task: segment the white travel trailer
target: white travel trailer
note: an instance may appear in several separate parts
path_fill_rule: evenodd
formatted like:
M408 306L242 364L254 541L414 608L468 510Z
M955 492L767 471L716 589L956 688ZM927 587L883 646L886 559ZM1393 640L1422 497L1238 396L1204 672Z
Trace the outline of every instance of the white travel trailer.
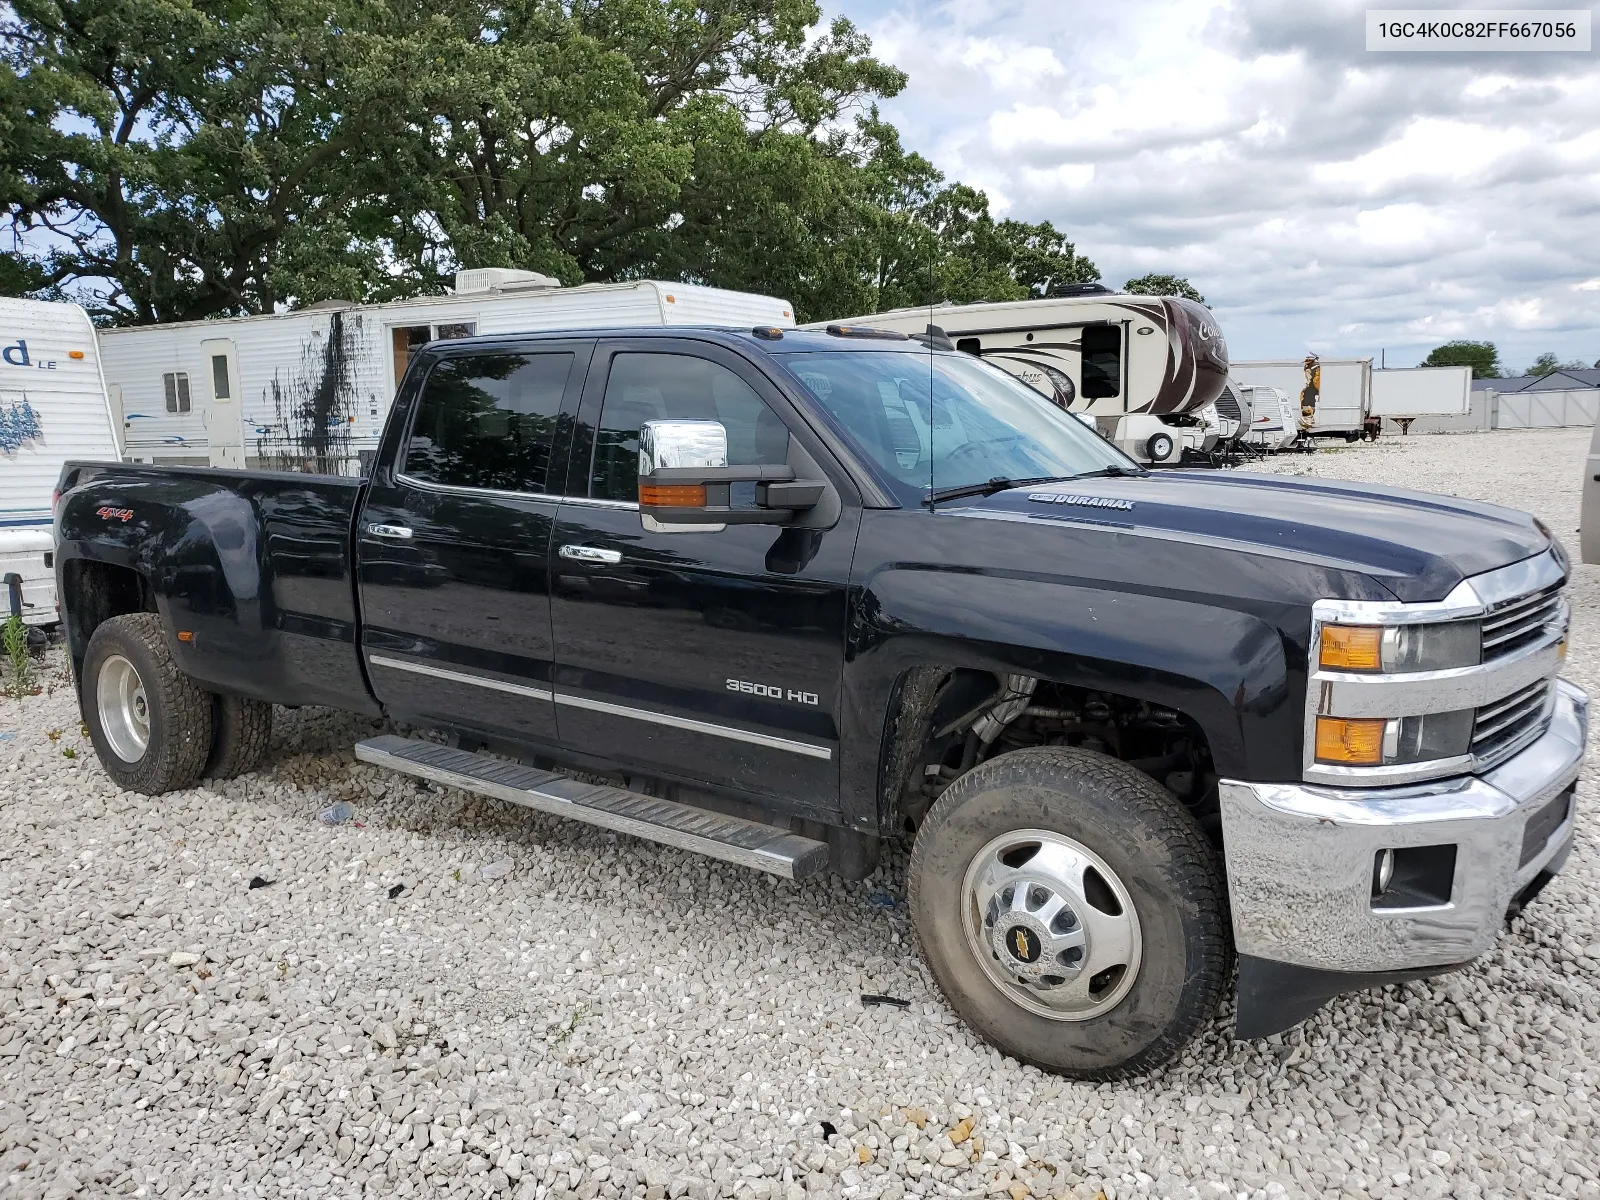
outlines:
M0 591L0 620L10 616L17 601L23 621L36 627L58 621L54 577L53 496L63 463L69 459L117 460L119 452L93 327L83 308L72 304L0 298L0 576L8 579ZM15 575L20 588L12 587L8 577Z
M1273 453L1289 448L1299 438L1298 407L1282 390L1268 386L1247 386L1235 383L1231 384L1238 396L1243 428L1241 439L1263 451Z
M107 330L101 336L106 375L121 401L128 459L159 464L269 468L358 475L375 450L394 394L412 353L431 340L491 334L588 328L656 326L794 326L792 305L781 299L694 285L648 281L562 287L552 278L525 271L486 269L457 272L455 294L371 305L324 302L290 313Z
M1303 359L1236 362L1231 366L1233 375L1241 384L1271 386L1284 393L1301 411L1299 422L1301 436L1307 438L1340 438L1353 442L1359 439L1370 409L1372 370L1371 359L1323 359L1313 355ZM1314 409L1310 423L1303 417L1306 406Z
M1464 416L1469 410L1471 399L1471 367L1460 366L1381 369L1372 370L1370 417L1394 421L1405 435L1414 420L1426 416Z
M1201 451L1217 438L1195 415L1214 401L1228 375L1226 344L1208 308L1183 299L1116 294L1098 285L1080 285L1071 294L1019 301L907 308L817 325L858 324L910 334L923 334L932 323L962 349L1004 368L1069 411L1091 415L1103 434L1140 462L1176 464L1187 450Z

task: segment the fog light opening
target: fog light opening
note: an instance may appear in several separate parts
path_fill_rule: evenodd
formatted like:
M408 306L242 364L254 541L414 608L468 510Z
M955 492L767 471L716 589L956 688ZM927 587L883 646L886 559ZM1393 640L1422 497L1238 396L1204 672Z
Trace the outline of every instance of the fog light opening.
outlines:
M1393 849L1386 848L1377 852L1375 859L1372 894L1374 898L1381 897L1388 889L1393 879L1395 858Z
M1441 907L1452 903L1458 848L1455 843L1379 850L1374 858L1372 909L1376 911Z

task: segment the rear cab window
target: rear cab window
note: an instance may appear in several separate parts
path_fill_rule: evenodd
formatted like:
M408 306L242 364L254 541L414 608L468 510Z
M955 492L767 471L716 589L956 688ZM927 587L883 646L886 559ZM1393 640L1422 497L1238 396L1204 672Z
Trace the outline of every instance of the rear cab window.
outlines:
M401 472L407 479L426 485L548 495L552 488L552 464L564 396L573 373L576 356L571 350L501 352L445 357L427 374L403 454Z

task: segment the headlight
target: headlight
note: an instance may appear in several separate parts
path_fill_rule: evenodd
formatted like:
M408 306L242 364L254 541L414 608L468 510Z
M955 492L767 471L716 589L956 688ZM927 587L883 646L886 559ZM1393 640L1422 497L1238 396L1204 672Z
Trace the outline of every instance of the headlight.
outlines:
M1380 626L1324 625L1321 631L1320 667L1332 670L1375 673L1401 673L1439 670L1477 665L1481 660L1481 629L1478 621L1453 621L1440 623L1386 627Z
M1399 718L1343 718L1319 716L1316 721L1315 758L1318 763L1348 766L1383 766L1452 758L1467 754L1470 748L1475 712L1468 709L1457 711Z

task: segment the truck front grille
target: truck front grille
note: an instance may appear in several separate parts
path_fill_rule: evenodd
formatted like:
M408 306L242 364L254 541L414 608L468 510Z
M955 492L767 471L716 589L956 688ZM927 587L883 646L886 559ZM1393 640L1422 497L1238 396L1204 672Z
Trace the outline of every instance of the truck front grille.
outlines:
M1489 610L1482 622L1483 660L1487 662L1511 654L1541 637L1547 626L1558 617L1561 607L1562 584L1558 583L1544 589L1500 603Z
M1478 708L1475 714L1471 751L1481 770L1504 760L1537 738L1548 725L1554 684L1551 679L1542 679L1507 696Z

